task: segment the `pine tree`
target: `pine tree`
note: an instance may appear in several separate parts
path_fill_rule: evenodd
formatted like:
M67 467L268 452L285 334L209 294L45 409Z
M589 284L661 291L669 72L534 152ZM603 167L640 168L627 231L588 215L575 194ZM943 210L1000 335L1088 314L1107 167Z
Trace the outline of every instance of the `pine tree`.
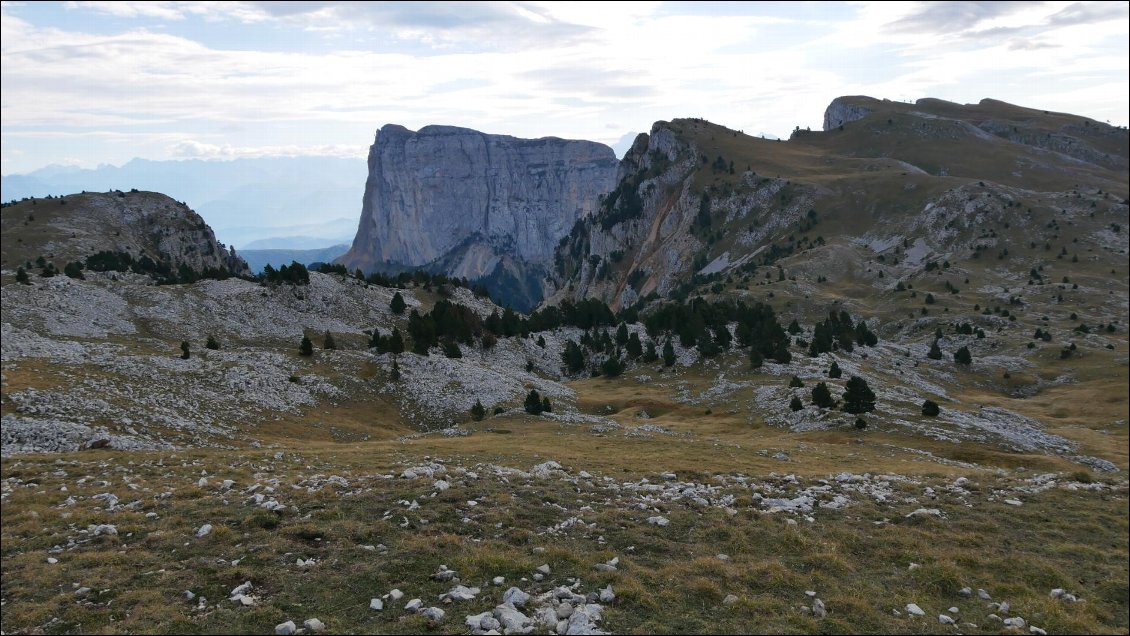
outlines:
M615 338L617 345L623 346L627 344L629 338L629 334L625 323L621 322L616 332Z
M304 335L301 341L300 346L300 354L304 356L312 356L314 351L312 342L308 336Z
M803 404L801 400L797 396L793 396L789 406L791 410L795 412L804 409Z
M180 345L181 352L181 359L190 359L190 347L188 341L182 341Z
M405 349L404 342L401 334L397 328L394 328L391 335L388 340L387 349L389 353L396 354L402 353Z
M643 359L644 363L653 363L658 360L659 356L657 352L655 347L654 342L649 340L647 344Z
M812 403L816 406L822 408L832 408L835 403L825 382L819 382L812 391Z
M666 368L674 365L676 361L676 356L670 340L667 340L663 349L663 361Z
M782 364L786 364L790 362L792 357L788 347L788 339L779 341L773 355L774 360Z
M552 406L548 397L549 396L544 396L542 402L542 411L547 413L552 411Z
M537 340L536 343L539 347L544 349L547 345L545 340L543 336L539 335Z
M212 350L218 350L221 348L219 342L214 336L210 334L207 338L206 344L206 348Z
M939 405L931 400L927 399L922 403L921 411L923 416L932 417L939 415L940 411Z
M632 332L628 339L625 349L628 356L632 359L637 359L642 355L643 349L642 344L637 333L636 332Z
M802 380L797 376L793 375L789 383L789 388L803 388L804 384Z
M565 365L567 373L572 374L578 373L584 369L585 361L584 352L578 344L572 340L568 340L562 353L562 360Z
M331 333L327 330L324 335L323 342L323 349L328 350L336 350L337 348L336 343Z
M624 363L621 362L618 355L612 355L601 364L601 372L607 377L617 377L622 373L625 367Z
M80 263L72 261L66 264L64 268L64 274L69 277L75 279L86 279L82 271L82 267Z
M485 416L485 409L481 403L481 401L477 399L474 405L471 407L470 412L473 421L482 421Z
M837 379L842 377L842 371L837 362L834 359L828 371L828 377L833 379Z
M857 415L875 410L876 397L863 378L856 376L852 376L845 385L845 391L843 395L843 410L848 413Z
M18 267L16 274L16 282L20 284L30 285L30 280L26 270L22 267Z
M954 359L955 363L966 365L970 365L972 361L971 354L967 346L962 346L959 350L954 353Z
M931 346L929 352L927 353L927 357L934 360L938 360L942 359L943 355L938 344L938 340L935 339Z
M524 410L531 415L540 415L543 409L543 404L541 397L535 389L531 389L524 401Z
M394 358L390 369L389 378L394 382L399 380L401 376L400 368L396 359Z
M863 430L867 428L867 422L861 417L857 417L854 424L855 428L859 430Z
M449 358L462 358L461 350L455 340L449 338L444 340L443 347L444 355Z
M407 305L403 297L399 291L397 291L391 300L390 305L390 310L397 315L402 315L406 309Z
M751 369L756 369L761 367L764 363L764 359L759 349L756 345L751 347L750 358Z

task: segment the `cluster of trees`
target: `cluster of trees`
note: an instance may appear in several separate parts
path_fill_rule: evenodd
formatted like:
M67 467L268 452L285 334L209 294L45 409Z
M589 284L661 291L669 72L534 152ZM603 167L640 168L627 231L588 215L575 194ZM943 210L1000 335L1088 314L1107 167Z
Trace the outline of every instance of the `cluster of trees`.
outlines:
M845 384L845 390L841 397L842 403L835 400L826 382L818 382L811 391L811 401L813 405L823 409L832 409L840 406L843 411L855 415L871 412L875 409L876 396L864 379L858 376L852 376ZM803 409L803 404L799 397L795 395L790 400L790 410L797 411ZM789 383L790 388L803 388L803 383L797 376L793 376Z
M266 265L260 278L261 281L270 284L309 285L309 273L306 267L302 264L292 260L291 266L282 265L277 270L269 264Z
M816 357L823 353L838 350L852 352L856 343L862 346L875 346L878 342L877 335L870 331L865 322L861 320L854 324L849 314L845 311L835 312L829 312L828 318L815 325L812 341L809 345L808 353L809 357Z

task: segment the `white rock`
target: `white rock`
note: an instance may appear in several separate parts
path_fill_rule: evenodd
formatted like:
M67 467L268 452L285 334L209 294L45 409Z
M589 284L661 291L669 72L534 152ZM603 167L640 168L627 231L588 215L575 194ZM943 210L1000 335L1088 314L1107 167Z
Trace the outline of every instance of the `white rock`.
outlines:
M818 618L822 618L827 615L827 611L825 605L821 599L817 598L814 602L812 608L813 614Z
M915 603L910 603L906 605L905 609L907 613L917 616L924 616L925 612Z
M739 599L736 595L732 594L728 594L722 601L724 605L732 605L737 603Z
M304 621L304 625L305 629L311 632L319 633L325 630L325 626L323 622L316 618L311 618Z
M398 589L394 589L390 591L388 596L394 601L399 601L406 595Z
M295 634L297 630L296 624L292 621L289 620L275 626L275 634L278 636L289 636Z
M654 525L661 527L665 527L669 525L670 521L666 518L662 516L655 516L647 518L647 521L649 524Z
M406 604L404 609L411 612L417 612L423 605L422 599L416 598L412 599Z
M942 517L942 514L940 510L935 508L919 508L906 515L906 518L910 518L918 516L927 516Z
M441 622L444 618L445 614L444 610L436 607L429 607L422 610L420 614L432 622L435 623Z
M946 625L952 625L956 623L953 618L949 616L941 613L938 617L939 623Z
M190 590L185 590L182 594L182 596L185 600L190 601L194 600L197 596Z
M616 596L614 592L611 583L605 588L601 589L599 593L599 600L603 603L611 603L615 600Z
M379 598L372 598L370 602L370 609L378 611L382 611L384 606L383 600Z
M549 575L551 572L551 567L547 564L544 564L536 568L536 571L544 575Z
M1062 598L1066 592L1064 588L1056 588L1051 590L1049 594L1050 598L1057 599Z
M1040 628L1033 626L1029 626L1029 632L1037 636L1046 636L1047 632Z
M462 601L471 600L481 592L479 587L469 588L463 585L457 585L448 592L439 596L440 600Z
M197 529L195 534L196 538L202 538L208 535L212 532L213 528L211 524L206 523Z
M530 600L530 595L516 587L511 587L503 593L502 601L513 606L518 607L524 606Z
M53 557L48 557L47 559L47 563L53 565L58 563L58 559L57 559Z
M990 600L992 598L986 590L979 588L977 591L978 598L982 600Z
M1004 626L1009 627L1014 627L1022 629L1026 626L1026 622L1023 618L1019 617L1012 617L1003 620Z
M1019 500L1015 499L1005 499L1004 502L1005 503L1009 505L1016 506L1022 506L1023 502Z
M495 586L502 586L505 582L505 577L497 576L492 579L492 584Z
M949 607L947 611L952 614L957 614L960 612L959 608L955 607Z
M969 587L963 587L958 593L960 596L968 598L972 596L972 589Z
M506 634L525 634L530 633L533 629L532 621L529 617L518 611L511 605L504 604L496 607L493 611L494 616L499 622Z

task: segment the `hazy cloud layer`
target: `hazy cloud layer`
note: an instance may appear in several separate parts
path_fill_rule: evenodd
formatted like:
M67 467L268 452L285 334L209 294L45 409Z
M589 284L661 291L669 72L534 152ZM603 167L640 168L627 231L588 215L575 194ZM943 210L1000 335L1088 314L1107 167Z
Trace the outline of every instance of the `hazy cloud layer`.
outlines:
M553 136L617 142L625 132L647 130L654 120L697 115L736 128L786 136L795 125L818 127L825 104L840 94L865 94L899 100L930 96L970 103L986 97L1127 123L1128 17L1127 3L867 2L840 4L726 4L487 2L344 3L340 2L70 2L59 4L5 3L0 11L0 69L3 79L0 166L5 174L76 159L85 165L148 158L260 156L302 154L363 156L374 130L388 122L415 128L439 122L520 136Z

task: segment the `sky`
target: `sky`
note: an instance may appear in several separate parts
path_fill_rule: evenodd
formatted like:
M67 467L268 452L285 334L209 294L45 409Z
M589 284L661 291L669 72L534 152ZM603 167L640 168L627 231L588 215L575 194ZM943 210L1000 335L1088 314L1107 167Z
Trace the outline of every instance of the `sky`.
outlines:
M580 138L615 144L663 119L698 116L749 133L786 137L796 126L820 128L825 107L838 95L861 95L907 101L929 96L967 104L989 97L1039 109L1069 112L1120 125L1128 124L1130 15L1127 2L759 2L755 3L613 2L30 2L2 2L0 13L0 173L24 173L49 165L120 165L135 157L157 160L312 155L364 158L377 128L391 122L415 129L430 124L458 125L513 136Z

